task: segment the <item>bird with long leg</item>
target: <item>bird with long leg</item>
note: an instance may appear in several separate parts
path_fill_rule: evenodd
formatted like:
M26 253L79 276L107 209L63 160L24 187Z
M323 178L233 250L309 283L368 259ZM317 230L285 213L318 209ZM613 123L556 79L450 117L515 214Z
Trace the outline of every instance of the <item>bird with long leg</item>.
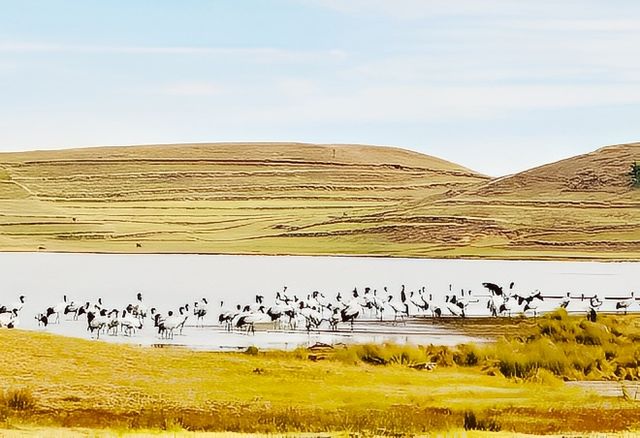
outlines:
M404 318L408 316L409 312L409 308L407 303L407 299L404 285L402 285L400 296L400 300L395 299L390 293L388 296L385 305L392 310L394 314L394 320L396 323L399 319L404 322ZM385 292L387 292L386 287L385 288Z
M619 297L606 297L606 299L615 301L615 307L616 311L622 311L625 316L634 303L635 299L635 293L631 291L629 296Z

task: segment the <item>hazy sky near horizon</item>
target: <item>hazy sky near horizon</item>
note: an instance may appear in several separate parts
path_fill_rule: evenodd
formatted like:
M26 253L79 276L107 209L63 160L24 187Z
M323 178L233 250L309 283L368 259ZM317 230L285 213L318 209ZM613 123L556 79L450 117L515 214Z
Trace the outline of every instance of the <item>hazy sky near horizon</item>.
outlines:
M401 146L444 158L493 176L507 174L611 144L640 140L640 1L552 0L521 1L507 0L209 0L40 0L0 1L0 151L125 144L225 141L294 141L328 143L358 143Z

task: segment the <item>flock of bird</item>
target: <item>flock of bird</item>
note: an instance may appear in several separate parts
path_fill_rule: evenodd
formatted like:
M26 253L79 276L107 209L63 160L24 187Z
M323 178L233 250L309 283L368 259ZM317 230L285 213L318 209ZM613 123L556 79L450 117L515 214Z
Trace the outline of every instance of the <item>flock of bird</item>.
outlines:
M131 336L146 325L151 323L159 338L172 339L176 333L181 335L185 326L205 326L205 318L215 317L215 321L229 331L236 330L254 334L256 325L265 324L280 330L318 330L323 327L336 331L340 324L350 326L352 331L354 323L357 319L404 321L408 317L430 316L436 318L447 316L465 318L469 307L473 302L486 309L486 315L494 317L508 317L519 314L537 317L540 304L545 301L553 301L556 307L574 311L574 302L585 303L579 308L586 310L588 317L594 319L606 299L615 301L615 310L626 313L634 310L634 306L640 297L635 297L633 292L623 297L604 297L566 294L558 295L544 295L538 290L526 293L518 292L512 282L507 288L494 283L482 283L483 291L478 295L469 290L454 291L451 285L442 300L442 293L435 296L424 287L409 291L403 285L396 296L385 287L380 291L367 287L360 291L356 288L346 294L340 293L330 297L316 290L302 297L288 292L287 287L277 293L271 302L267 304L263 295L256 295L252 302L226 308L224 301L211 312L209 301L205 298L185 304L177 308L163 312L146 304L140 292L132 302L123 308L108 307L100 297L94 302L77 302L64 295L61 302L45 309L35 317L39 325L46 326L70 320L74 321L85 320L88 333L99 338L101 334ZM21 294L15 302L8 305L0 305L0 327L14 328L19 324L19 317L25 303L25 296Z

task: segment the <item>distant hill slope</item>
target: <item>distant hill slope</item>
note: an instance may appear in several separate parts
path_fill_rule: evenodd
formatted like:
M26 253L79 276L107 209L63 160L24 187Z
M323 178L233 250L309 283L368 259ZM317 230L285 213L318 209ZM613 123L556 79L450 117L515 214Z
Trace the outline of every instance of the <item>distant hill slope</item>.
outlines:
M640 161L640 143L633 143L604 147L591 153L574 157L528 170L517 174L492 180L481 186L472 193L478 196L497 196L507 198L546 200L598 200L610 202L620 198L630 199L638 193L630 187L629 174L631 163Z
M457 195L416 206L410 213L452 217L466 222L458 227L457 237L460 243L457 249L449 248L443 252L449 255L454 254L522 258L622 259L640 259L640 189L631 187L630 169L633 162L640 162L640 143L604 147L591 153L563 160L516 174L482 183ZM483 225L474 226L475 221Z
M364 198L396 200L411 197L421 197L489 179L450 162L401 149L365 146L291 144L285 143L196 144L98 148L0 154L0 164L13 182L40 200L74 200L183 201L233 199L240 200L279 198L300 199L342 199Z
M613 146L495 180L448 161L398 148L357 145L317 145L293 143L214 143L92 148L0 154L0 250L149 253L301 254L540 259L575 259L640 260L640 190L630 187L629 169L634 161L640 161L640 143Z
M359 223L357 217L381 215L413 202L442 198L448 193L463 191L490 179L461 166L433 157L396 148L355 145L318 145L287 143L216 143L125 147L112 147L0 154L0 248L8 250L139 252L268 253L327 253L364 254L377 251L384 253L388 247L384 242L373 242L369 236L360 237L358 229L368 227ZM298 235L308 228L314 228L314 236Z
M3 162L87 161L131 160L214 161L291 162L329 164L352 164L391 165L461 172L476 175L471 170L445 160L404 149L394 147L348 144L325 144L258 142L248 143L236 142L232 143L207 143L124 146L116 146L4 153L0 154Z

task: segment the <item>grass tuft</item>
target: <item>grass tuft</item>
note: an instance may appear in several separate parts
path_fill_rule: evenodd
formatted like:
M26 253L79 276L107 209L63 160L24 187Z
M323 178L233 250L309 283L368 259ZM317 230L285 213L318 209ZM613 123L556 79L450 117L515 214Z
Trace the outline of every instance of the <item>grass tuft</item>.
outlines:
M463 415L463 426L465 430L471 430L490 431L495 432L501 430L500 426L495 419L486 416L486 414L477 414L473 411L465 411Z
M9 388L0 396L0 406L4 406L15 411L29 411L34 409L36 405L36 401L30 389L26 388Z

